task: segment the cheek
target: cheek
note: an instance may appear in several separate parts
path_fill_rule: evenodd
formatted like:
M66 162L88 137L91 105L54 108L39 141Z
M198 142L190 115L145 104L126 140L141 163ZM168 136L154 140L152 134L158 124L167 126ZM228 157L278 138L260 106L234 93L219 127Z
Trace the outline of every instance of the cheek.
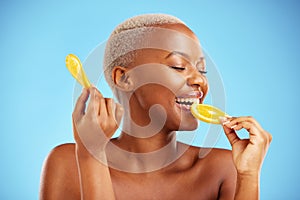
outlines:
M163 86L156 84L148 84L143 86L142 86L135 91L135 96L139 102L140 105L145 108L148 109L153 105L155 104L159 104L163 106L168 106L171 100L173 101L174 99L174 94L167 88Z
M146 64L136 68L131 72L133 79L134 86L135 88L139 88L142 86L149 84L154 84L159 85L169 90L174 94L184 85L185 85L186 81L183 76L182 76L173 70L168 67L168 66L160 64ZM157 92L155 91L151 91L152 93Z

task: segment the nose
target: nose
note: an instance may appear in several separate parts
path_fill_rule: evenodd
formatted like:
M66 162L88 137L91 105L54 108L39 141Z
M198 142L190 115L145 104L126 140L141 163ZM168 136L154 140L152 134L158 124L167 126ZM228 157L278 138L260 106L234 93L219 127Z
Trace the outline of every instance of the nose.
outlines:
M203 92L206 92L208 88L208 82L206 77L198 71L195 68L190 74L187 79L187 83L188 85L198 89L200 87Z

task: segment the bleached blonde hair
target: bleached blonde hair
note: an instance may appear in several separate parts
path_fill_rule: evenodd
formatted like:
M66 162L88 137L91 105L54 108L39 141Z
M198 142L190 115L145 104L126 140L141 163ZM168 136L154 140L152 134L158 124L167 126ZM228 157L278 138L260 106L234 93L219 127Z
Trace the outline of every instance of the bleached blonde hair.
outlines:
M127 53L129 49L134 49L132 44L139 42L138 40L142 40L143 31L144 32L148 30L142 28L145 28L153 26L158 26L166 24L186 24L176 17L170 15L164 14L142 14L144 15L139 15L128 19L116 27L111 34L106 44L104 58L104 64L103 62L105 77L108 83L112 88L113 84L114 86L112 78L112 71L115 66L119 66L126 67L135 59L136 54L134 51ZM125 40L124 37L119 40L117 36L121 33L124 33L130 30L130 34L126 35Z

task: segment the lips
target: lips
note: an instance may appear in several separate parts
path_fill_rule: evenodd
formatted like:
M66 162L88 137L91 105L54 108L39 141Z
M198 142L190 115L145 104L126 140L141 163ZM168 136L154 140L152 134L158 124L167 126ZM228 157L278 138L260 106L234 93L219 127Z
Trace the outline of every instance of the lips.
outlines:
M202 96L203 98L203 92L201 91L195 91L188 93L180 95L180 96L175 97L175 99L176 105L177 105L181 108L185 110L190 110L190 108L193 103L198 103L198 105L201 101Z

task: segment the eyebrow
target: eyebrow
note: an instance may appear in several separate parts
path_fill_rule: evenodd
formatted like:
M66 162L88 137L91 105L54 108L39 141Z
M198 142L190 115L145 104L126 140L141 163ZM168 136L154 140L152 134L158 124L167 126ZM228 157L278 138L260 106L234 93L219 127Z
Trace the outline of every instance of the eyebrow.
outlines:
M185 53L177 51L174 51L170 53L164 58L166 59L174 55L178 55L183 57L189 61L191 60L189 55L188 55ZM206 58L202 56L200 57L199 58L198 62Z
M166 59L174 55L179 55L189 60L190 58L188 55L182 52L176 51L174 51L170 53L164 58Z

